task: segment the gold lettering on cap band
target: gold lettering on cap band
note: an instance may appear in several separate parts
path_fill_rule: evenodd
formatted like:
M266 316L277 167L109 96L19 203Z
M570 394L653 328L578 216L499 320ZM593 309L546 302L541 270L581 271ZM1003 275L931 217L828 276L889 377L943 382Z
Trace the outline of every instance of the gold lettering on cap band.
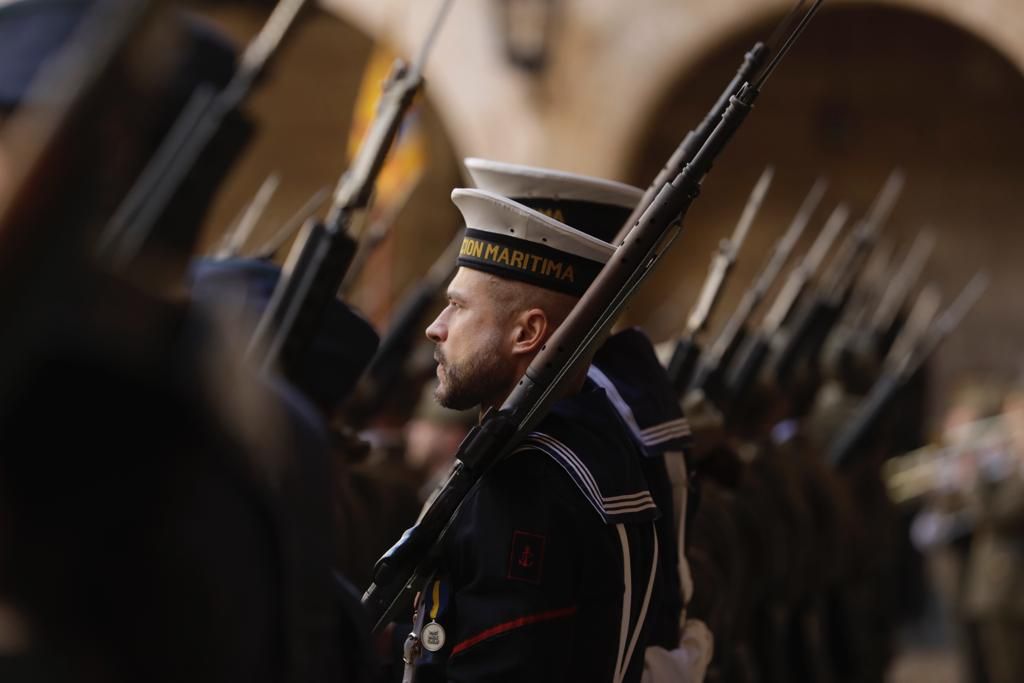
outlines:
M552 259L541 255L498 245L469 237L465 237L460 247L459 255L469 257L519 270L527 271L570 283L575 283L575 273L573 264Z

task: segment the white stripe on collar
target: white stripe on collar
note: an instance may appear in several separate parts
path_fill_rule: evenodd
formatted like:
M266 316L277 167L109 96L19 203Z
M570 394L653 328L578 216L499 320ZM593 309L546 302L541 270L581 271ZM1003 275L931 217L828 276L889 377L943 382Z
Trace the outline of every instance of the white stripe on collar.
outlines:
M631 408L618 391L614 384L606 374L595 366L591 365L588 371L588 377L604 390L610 401L636 438L642 445L653 446L673 439L691 435L691 431L688 421L682 417L641 429Z

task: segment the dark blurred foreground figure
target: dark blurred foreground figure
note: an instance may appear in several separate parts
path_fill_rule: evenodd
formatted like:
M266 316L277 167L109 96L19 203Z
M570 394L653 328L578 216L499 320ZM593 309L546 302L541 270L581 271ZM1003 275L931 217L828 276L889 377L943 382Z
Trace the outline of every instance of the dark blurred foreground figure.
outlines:
M101 122L102 128L92 133L105 141L102 164L90 170L103 178L96 209L105 216L112 212L172 125L196 87L204 85L220 88L227 84L236 66L236 49L217 29L194 15L176 12L164 19L176 29L164 32L161 58L167 62L157 66L163 77L145 81L143 93L124 91L120 96L144 98L147 110L131 112L130 117ZM82 26L84 17L105 3L94 0L20 0L0 6L0 122L20 107L34 80L49 69L60 51ZM197 230L217 188L250 136L252 125L244 114L235 109L228 116L160 218L153 232L153 247L159 248L159 259L154 259L154 267L168 269L176 254L191 249Z
M378 336L369 323L339 300L335 300L327 311L304 365L295 374L296 387L318 408L318 420L328 432L332 478L332 506L336 531L333 535L337 570L354 586L361 588L369 584L373 565L400 533L414 523L419 509L415 482L402 470L396 470L383 463L369 462L369 446L358 439L347 426L334 419L341 405L349 395L377 348ZM238 329L251 333L267 305L280 275L280 269L270 262L254 259L201 260L192 265L190 286L193 300L218 313L218 317Z
M415 680L639 681L663 591L654 521L658 511L641 472L639 452L605 396L580 373L572 393L561 398L515 455L496 465L466 499L443 548L435 575L422 587L408 647L418 666ZM499 406L527 366L610 255L613 247L497 194L475 190L455 190L452 195L468 226L459 258L460 269L448 289L449 304L426 331L437 345L439 402L455 409Z
M245 340L197 310L142 290L94 267L86 237L104 218L123 183L99 184L100 192L82 193L100 178L131 178L122 170L141 166L153 132L134 128L123 102L149 103L128 77L149 74L146 51L132 51L132 69L124 69L123 52L78 55L95 62L97 71L70 72L88 80L66 111L69 115L39 149L57 153L63 164L40 164L20 147L3 147L12 168L32 171L0 209L0 256L8 266L21 258L26 268L5 268L1 312L4 381L0 394L0 679L7 681L362 681L366 626L358 622L357 601L339 584L333 571L329 460L322 416L300 392L275 378L259 376L239 361ZM5 13L66 4L19 2L3 9ZM48 113L48 102L61 103L63 92L54 90L33 111ZM96 3L119 19L132 4ZM95 31L74 44L103 45L106 37ZM152 263L173 269L178 262L151 254ZM106 150L131 152L123 167ZM178 236L194 235L195 225L181 224ZM47 237L50 250L29 249ZM18 32L31 36L18 16ZM41 281L37 273L53 274L53 281Z

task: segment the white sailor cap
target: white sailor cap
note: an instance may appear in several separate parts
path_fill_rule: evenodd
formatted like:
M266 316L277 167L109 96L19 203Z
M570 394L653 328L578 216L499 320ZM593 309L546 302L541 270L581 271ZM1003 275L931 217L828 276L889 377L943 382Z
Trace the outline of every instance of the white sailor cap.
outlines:
M613 246L551 218L520 203L496 193L477 189L455 189L450 196L464 217L466 229L458 258L458 265L494 274L500 277L517 280L575 296L581 296L614 252Z
M644 194L642 190L624 183L549 169L494 161L477 158L465 158L464 163L474 184L481 189L501 194L607 242L611 242Z

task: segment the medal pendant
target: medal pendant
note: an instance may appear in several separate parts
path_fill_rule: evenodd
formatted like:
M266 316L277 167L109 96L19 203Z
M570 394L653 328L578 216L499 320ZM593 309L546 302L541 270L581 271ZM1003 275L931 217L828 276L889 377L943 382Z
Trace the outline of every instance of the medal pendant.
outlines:
M420 636L420 643L423 648L430 652L436 652L442 649L446 641L446 634L444 628L435 621L431 621L422 628Z

